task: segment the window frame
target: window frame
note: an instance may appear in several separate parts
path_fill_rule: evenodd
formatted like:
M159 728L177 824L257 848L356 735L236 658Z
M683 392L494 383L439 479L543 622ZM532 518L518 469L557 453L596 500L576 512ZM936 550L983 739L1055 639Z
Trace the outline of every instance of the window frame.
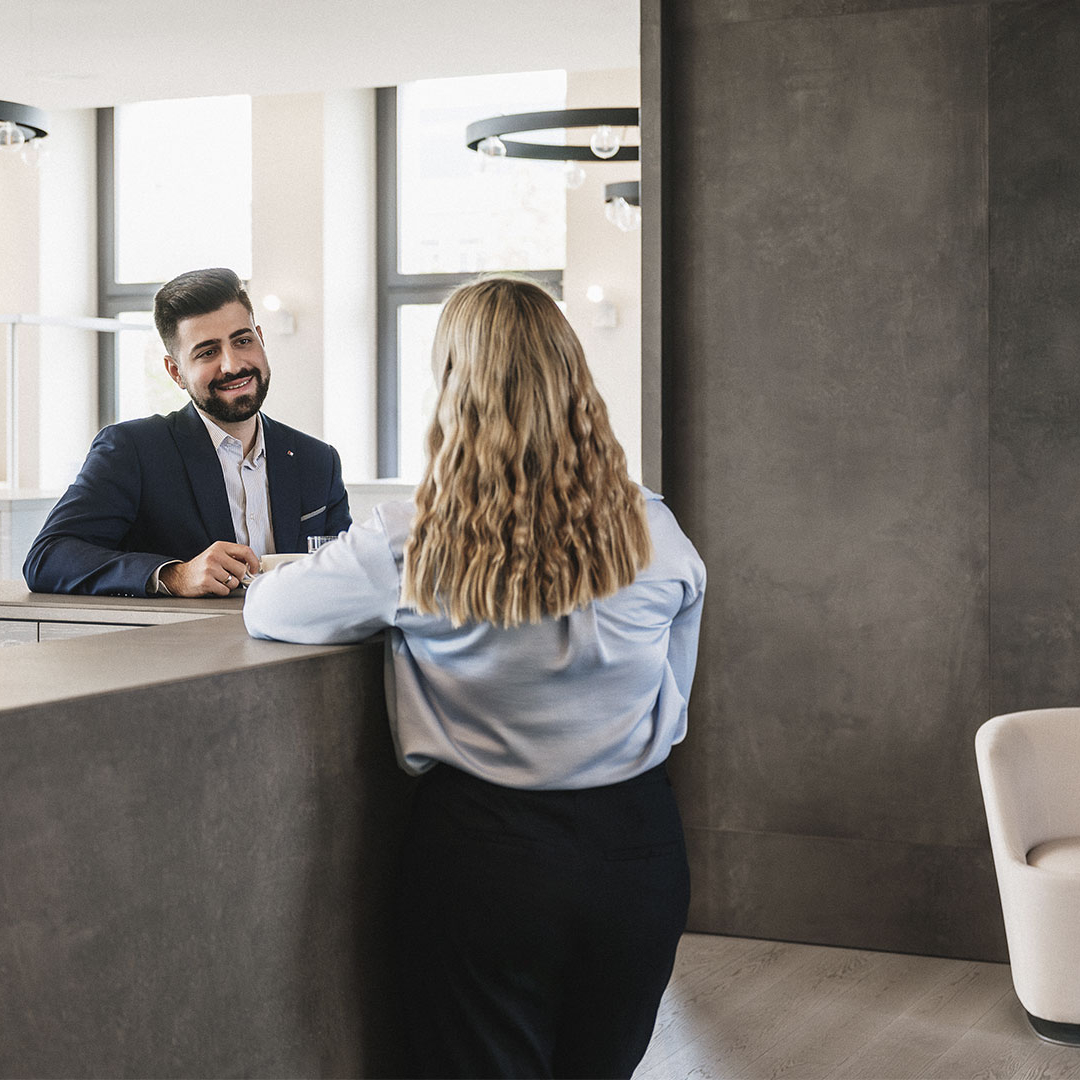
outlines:
M98 312L101 317L116 318L123 311L152 311L154 296L165 282L121 283L116 280L115 147L114 108L109 107L96 109L97 134L98 287ZM115 334L100 334L98 344L98 427L115 423L119 414L119 378Z
M402 274L398 269L399 237L397 86L376 89L376 279L377 301L377 477L383 478L397 477L399 465L399 346L398 315L400 307L412 304L441 304L457 286L477 279L476 272L420 274ZM563 270L519 270L504 268L509 273L519 273L544 286L558 301L563 298Z
M99 317L114 318L127 311L153 311L154 297L165 281L125 283L117 281L115 137L115 111L113 107L96 108L97 235L98 239L97 262L97 304ZM116 334L108 333L98 334L98 426L103 427L116 422L119 416L120 385Z

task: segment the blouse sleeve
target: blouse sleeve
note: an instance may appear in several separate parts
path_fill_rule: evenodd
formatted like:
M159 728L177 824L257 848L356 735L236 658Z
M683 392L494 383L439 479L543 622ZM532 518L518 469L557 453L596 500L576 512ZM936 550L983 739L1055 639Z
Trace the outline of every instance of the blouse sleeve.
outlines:
M670 577L681 582L683 594L679 609L672 619L669 639L668 662L684 701L688 701L695 671L707 574L705 565L692 543L679 526L673 514L654 493L646 491L646 496L657 561L669 568Z
M695 672L705 583L705 570L699 559L692 579L684 583L684 596L683 605L672 621L669 642L668 660L683 700L688 702Z
M253 637L309 644L338 644L358 641L394 623L398 605L399 581L397 561L378 516L362 524L353 524L348 531L305 558L282 565L267 573L258 575L248 588L244 608L245 625Z

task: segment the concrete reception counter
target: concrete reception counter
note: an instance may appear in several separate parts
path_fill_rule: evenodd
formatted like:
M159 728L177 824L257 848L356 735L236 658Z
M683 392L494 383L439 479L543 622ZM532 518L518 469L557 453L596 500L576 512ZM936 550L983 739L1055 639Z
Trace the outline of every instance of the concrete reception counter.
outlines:
M234 1077L393 1076L401 1058L392 1006L393 870L411 784L396 766L386 720L381 639L344 647L299 646L251 640L243 627L240 599L190 601L42 596L8 582L0 586L0 631L20 622L27 642L0 652L0 1077ZM86 636L52 637L63 624ZM99 621L115 632L89 634Z

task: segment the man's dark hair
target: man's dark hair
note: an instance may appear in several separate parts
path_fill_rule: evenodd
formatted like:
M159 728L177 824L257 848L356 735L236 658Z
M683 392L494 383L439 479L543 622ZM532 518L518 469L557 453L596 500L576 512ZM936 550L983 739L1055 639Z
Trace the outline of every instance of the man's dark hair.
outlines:
M174 278L161 287L154 298L154 319L159 335L169 354L175 357L178 324L182 319L211 313L230 303L240 302L254 319L253 305L236 272L226 268L211 268L186 272Z

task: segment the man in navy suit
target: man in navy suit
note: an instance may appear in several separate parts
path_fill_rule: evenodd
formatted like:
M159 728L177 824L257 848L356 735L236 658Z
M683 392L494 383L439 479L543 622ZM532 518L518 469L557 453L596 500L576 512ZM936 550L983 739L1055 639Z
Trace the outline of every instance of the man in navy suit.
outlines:
M155 324L168 352L163 361L170 376L192 399L178 412L108 426L97 435L77 479L53 508L22 567L29 588L41 592L125 595L228 596L248 573L257 573L263 553L306 551L307 536L333 534L347 529L351 522L338 454L333 447L261 414L271 374L260 327L256 325L251 302L238 277L229 269L186 272L162 287L155 298Z

